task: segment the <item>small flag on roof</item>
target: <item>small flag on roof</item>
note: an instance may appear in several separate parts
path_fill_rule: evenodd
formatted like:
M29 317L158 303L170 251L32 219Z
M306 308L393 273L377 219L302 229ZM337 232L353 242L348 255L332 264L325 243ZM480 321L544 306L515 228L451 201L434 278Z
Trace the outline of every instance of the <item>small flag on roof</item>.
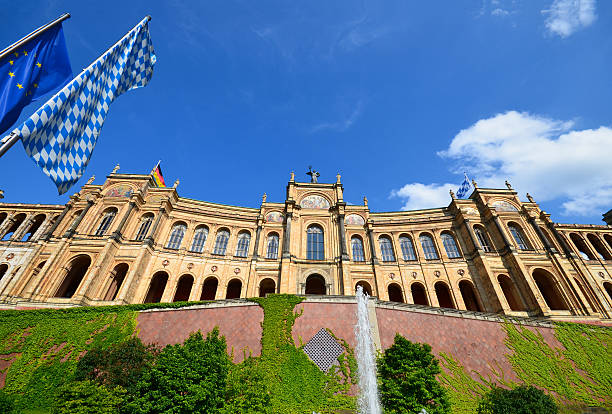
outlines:
M457 198L462 199L467 197L469 193L469 192L472 188L472 186L468 177L466 173L464 173L464 180L460 186L456 194Z
M157 187L166 187L161 168L160 162L158 162L156 166L152 171L152 175Z

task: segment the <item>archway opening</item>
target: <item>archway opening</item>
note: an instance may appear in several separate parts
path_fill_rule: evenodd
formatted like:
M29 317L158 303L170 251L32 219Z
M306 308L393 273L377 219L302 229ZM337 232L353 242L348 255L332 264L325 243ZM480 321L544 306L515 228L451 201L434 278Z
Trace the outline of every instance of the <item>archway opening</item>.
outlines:
M590 296L587 292L583 284L576 278L574 278L575 283L577 284L582 294L586 299L590 306L593 311L596 311L595 305ZM583 306L582 302L578 296L579 300Z
M581 257L586 260L597 260L593 254L586 244L579 235L575 233L571 233L570 238L576 247Z
M587 238L596 251L597 254L601 260L612 260L612 258L608 252L604 245L598 237L593 234L589 234L588 233Z
M115 300L118 292L124 280L126 275L129 268L128 264L124 263L119 263L121 264L116 265L111 274L112 279L108 289L104 298L105 301L110 301Z
M520 305L520 301L518 299L514 285L511 279L507 276L502 274L498 276L498 281L504 295L509 306L512 311L523 311L523 307Z
M371 287L369 283L365 281L360 281L355 284L355 289L356 291L358 286L362 286L363 292L368 295L371 296L372 296L372 291Z
M314 274L307 277L305 291L305 295L326 295L326 285L325 280L322 275Z
M5 233L2 238L3 241L10 240L14 234L19 228L22 224L26 217L26 214L22 213L20 213L14 217L13 224L9 227Z
M395 302L404 303L403 295L402 292L401 288L398 284L394 283L392 283L388 285L388 289L389 301Z
M570 310L561 296L555 283L552 275L548 272L542 269L536 269L533 273L534 280L548 307L552 310Z
M467 310L481 312L483 311L481 307L473 285L469 281L463 280L459 284L460 291L465 305Z
M447 308L456 309L452 299L448 286L443 282L437 282L434 286L439 305L440 307Z
M226 295L226 299L233 299L240 298L241 294L242 284L241 280L237 279L233 279L228 283Z
M6 264L1 264L0 267L0 281L3 278L6 273L8 269L8 265Z
M173 300L173 302L184 301L188 301L192 288L194 280L192 275L183 275L179 279Z
M425 288L421 283L416 282L411 285L411 291L414 304L420 305L429 306L429 302L427 296Z
M44 214L39 214L33 219L32 223L29 228L22 237L21 241L30 241L39 229L47 216Z
M160 303L168 280L168 274L164 271L160 271L155 273L151 280L150 287L145 299L145 303Z
M204 282L201 295L200 300L215 300L217 290L218 286L218 281L216 277L210 276Z
M54 297L63 298L70 298L74 295L83 279L91 263L90 257L86 255L81 255L73 259L70 266L70 269L56 293Z
M276 292L276 285L274 280L270 278L265 278L267 279L263 279L260 283L259 290L259 297L265 297L267 293L268 294L272 294Z
M606 291L611 301L612 301L612 283L608 282L604 282L603 284L604 288Z

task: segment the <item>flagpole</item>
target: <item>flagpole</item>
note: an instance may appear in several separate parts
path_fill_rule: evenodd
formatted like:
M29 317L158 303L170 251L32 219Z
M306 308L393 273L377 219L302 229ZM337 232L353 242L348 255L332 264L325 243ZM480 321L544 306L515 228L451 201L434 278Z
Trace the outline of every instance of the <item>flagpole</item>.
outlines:
M4 49L0 52L0 60L39 34L52 27L71 17L70 13L65 13L55 20L47 24L42 26L8 47Z
M3 144L0 148L0 157L2 157L19 139L19 135L11 131L10 135L4 138L0 142L4 143Z

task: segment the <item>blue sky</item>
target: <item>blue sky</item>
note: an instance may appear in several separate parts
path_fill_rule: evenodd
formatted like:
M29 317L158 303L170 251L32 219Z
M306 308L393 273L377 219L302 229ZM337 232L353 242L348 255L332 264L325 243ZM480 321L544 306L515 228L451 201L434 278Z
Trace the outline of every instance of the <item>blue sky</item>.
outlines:
M150 29L158 60L149 86L122 95L113 103L85 175L65 196L58 196L54 184L30 161L19 143L0 160L0 188L5 191L5 202L63 203L94 173L99 184L118 162L123 173L147 173L160 158L167 184L180 178L180 196L228 204L257 207L265 191L269 201L283 201L290 170L304 182L309 164L321 172L320 182L333 182L340 171L347 201L360 204L366 194L372 211L380 211L447 206L449 188L461 184L464 169L484 187L501 187L507 178L522 196L528 191L556 221L603 224L601 214L612 207L612 74L612 2L589 0L496 0L407 2L403 1L150 1L94 2L72 1L29 1L18 4L4 0L0 37L7 45L66 11L73 16L63 24L74 73L87 66L147 14L152 15ZM39 107L35 103L24 111L22 121Z

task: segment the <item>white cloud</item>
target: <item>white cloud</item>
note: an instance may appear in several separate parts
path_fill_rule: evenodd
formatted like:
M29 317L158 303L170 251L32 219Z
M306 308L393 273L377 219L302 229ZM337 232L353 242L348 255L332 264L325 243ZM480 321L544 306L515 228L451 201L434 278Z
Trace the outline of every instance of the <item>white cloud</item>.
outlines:
M592 24L595 20L597 16L595 11L596 5L595 0L555 0L548 10L541 11L549 15L546 21L546 26L550 33L558 35L564 38L569 36L578 30Z
M324 130L335 130L333 131L343 132L349 129L356 121L362 113L364 103L363 99L359 99L351 113L343 119L335 122L326 122L320 123L312 127L309 132L313 133L318 132Z
M507 16L511 13L510 12L501 8L497 8L491 11L491 15L501 17Z
M574 122L556 120L523 112L510 111L479 121L456 135L447 149L438 153L441 157L454 160L461 169L456 172L467 170L469 175L476 179L481 187L503 188L504 180L508 179L521 194L529 192L539 201L555 200L562 204L564 214L585 215L599 214L608 209L612 202L612 129L605 126L594 129L574 130ZM406 199L405 209L441 206L448 204L448 185L411 183L391 194ZM458 178L453 188L458 187L462 179ZM425 204L439 199L438 204Z

